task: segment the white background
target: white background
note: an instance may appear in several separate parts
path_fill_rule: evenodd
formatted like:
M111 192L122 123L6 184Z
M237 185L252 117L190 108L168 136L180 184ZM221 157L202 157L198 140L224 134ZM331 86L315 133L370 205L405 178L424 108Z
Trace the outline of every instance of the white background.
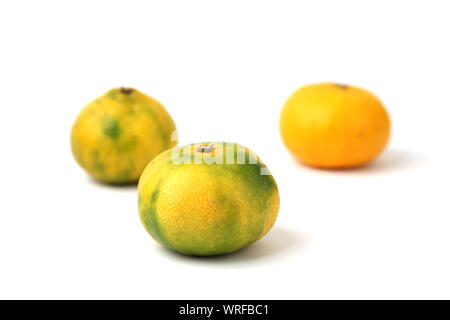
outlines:
M449 3L439 1L108 1L2 1L0 5L0 139L1 143L0 224L0 298L191 298L450 298L450 261L449 148L450 90ZM265 161L277 181L281 196L281 210L273 230L259 242L235 254L212 258L189 258L165 250L146 233L138 218L135 187L108 187L92 181L72 159L69 141L70 128L79 111L92 100L114 86L132 86L160 100L175 119L182 144L209 140L235 142L248 146ZM297 164L281 143L278 126L279 113L286 99L298 87L318 81L334 81L368 88L385 103L393 123L392 139L385 153L371 165L360 169L345 171L320 171Z

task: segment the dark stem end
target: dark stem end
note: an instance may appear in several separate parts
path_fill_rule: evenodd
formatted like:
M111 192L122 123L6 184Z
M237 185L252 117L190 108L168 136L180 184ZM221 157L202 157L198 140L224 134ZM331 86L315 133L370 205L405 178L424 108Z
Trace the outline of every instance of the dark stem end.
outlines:
M343 90L345 90L349 88L349 85L337 83L334 84L334 85L339 88Z
M196 151L198 152L205 153L209 153L213 152L215 148L214 145L202 145L198 147Z
M128 87L120 87L119 90L121 93L128 95L132 93L133 89Z

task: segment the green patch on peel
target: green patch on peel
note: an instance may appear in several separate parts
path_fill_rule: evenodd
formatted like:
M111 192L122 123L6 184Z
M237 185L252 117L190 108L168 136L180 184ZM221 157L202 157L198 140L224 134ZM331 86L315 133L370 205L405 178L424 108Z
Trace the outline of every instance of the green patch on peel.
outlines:
M237 180L243 189L241 195L246 197L248 202L252 204L252 206L257 214L263 215L267 215L267 209L270 205L271 195L277 192L277 187L274 178L270 175L261 174L262 170L266 168L259 158L253 154L246 148L236 145L236 149L241 151L245 150L245 164L237 164L237 153L235 153L234 164L215 165L207 166L213 176L218 177L222 177L226 180L232 179ZM246 232L251 236L247 245L258 239L260 235L264 232L264 224L268 217L262 217L252 216L253 222L249 224L249 228ZM250 157L252 157L252 161L250 163Z
M158 223L157 210L156 204L159 196L159 192L160 182L151 195L150 199L142 199L140 194L139 197L139 205L142 206L140 211L142 220L145 226L148 230L151 235L160 243L165 244L164 238L161 232L160 227Z
M250 218L254 221L248 225L247 233L251 236L245 245L249 244L258 239L264 230L264 224L266 220L266 217L258 217L258 215L265 215L267 211L268 203L271 194L276 191L276 186L272 176L260 174L261 167L256 164L236 164L232 165L224 165L222 169L214 170L214 175L219 176L223 176L225 180L233 179L241 185L240 190L242 190L241 195L246 198L246 201L251 204L256 216Z
M102 128L103 133L110 138L114 140L118 139L121 134L122 131L120 126L117 120L113 118L109 117L104 117L101 122Z

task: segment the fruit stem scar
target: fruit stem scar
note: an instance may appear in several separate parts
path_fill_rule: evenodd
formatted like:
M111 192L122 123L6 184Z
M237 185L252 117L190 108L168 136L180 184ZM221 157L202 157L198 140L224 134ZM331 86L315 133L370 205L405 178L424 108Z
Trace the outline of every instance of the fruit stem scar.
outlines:
M127 94L130 94L133 90L134 89L127 87L120 87L120 89L119 89L121 93L129 95Z
M206 153L211 153L215 148L213 144L211 145L202 145L197 148L197 152Z
M348 88L349 88L349 86L345 84L335 83L334 85L339 88L344 90Z

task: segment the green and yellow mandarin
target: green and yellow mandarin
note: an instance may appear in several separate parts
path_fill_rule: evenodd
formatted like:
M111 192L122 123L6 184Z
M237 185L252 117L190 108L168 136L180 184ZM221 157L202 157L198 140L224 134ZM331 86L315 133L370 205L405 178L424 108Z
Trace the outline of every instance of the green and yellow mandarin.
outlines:
M109 183L123 183L136 182L147 164L161 152L174 146L177 142L171 141L171 136L175 129L175 124L165 108L156 100L134 89L124 88L112 89L102 96L96 99L83 109L72 128L71 137L72 152L77 161L90 175L99 180Z
M173 148L162 153L148 165L141 177L138 188L140 218L144 226L155 240L178 252L189 255L214 255L232 252L251 244L265 235L273 225L278 214L280 201L277 185L265 166L254 153L242 146L235 144L223 145L220 141ZM211 163L211 157L222 160L223 164ZM245 154L245 163L239 160L239 152ZM187 155L182 163L175 155Z

